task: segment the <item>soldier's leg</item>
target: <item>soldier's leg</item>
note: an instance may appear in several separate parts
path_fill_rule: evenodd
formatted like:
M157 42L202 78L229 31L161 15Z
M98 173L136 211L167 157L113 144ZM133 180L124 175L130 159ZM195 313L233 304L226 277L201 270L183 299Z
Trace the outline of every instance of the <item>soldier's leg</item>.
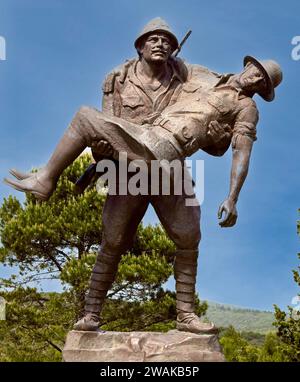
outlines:
M76 114L54 151L46 165L36 173L31 174L27 177L15 170L10 173L23 180L5 179L6 183L20 191L29 192L33 193L38 199L47 200L51 195L63 170L71 164L86 147L92 147L93 143L101 140L105 140L112 144L113 148L118 152L125 151L129 159L141 159L148 155L149 157L149 153L144 147L143 143L138 140L139 132L142 128L138 126L114 117L107 117L101 112L93 108L86 107L82 107ZM126 129L127 127L131 134L127 134Z
M91 145L91 142L96 138L91 120L97 111L94 109L86 107L82 107L76 114L60 140L46 165L36 173L30 174L27 178L25 173L20 175L18 171L12 171L12 174L18 178L22 178L22 180L15 180L7 179L6 182L13 187L20 191L31 192L39 199L46 200L50 197L54 190L57 182L64 169L70 165L87 146Z
M90 278L89 290L86 297L85 312L85 316L75 324L74 328L78 330L97 330L99 325L99 315L102 309L107 293L115 279L121 255L131 248L137 228L146 211L149 202L146 196L139 195L135 196L128 195L124 196L114 195L108 195L107 199L105 203L102 217L103 223L102 241L100 250Z
M206 324L200 321L194 312L195 306L195 291L197 270L198 248L201 236L200 227L200 206L187 206L187 197L184 193L183 195L164 195L152 197L151 201L156 212L161 222L172 241L176 244L177 249L175 254L174 269L174 275L176 282L176 299L177 321L177 329L185 331L200 333L208 333L215 332L217 328L212 324Z

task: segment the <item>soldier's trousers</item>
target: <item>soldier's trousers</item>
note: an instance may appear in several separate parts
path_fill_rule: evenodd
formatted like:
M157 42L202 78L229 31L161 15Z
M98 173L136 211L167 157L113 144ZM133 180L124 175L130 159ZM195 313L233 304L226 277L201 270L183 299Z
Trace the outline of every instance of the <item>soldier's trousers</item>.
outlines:
M142 219L149 205L152 205L168 235L176 245L177 249L175 256L174 271L176 282L177 302L176 300L177 311L194 312L194 299L197 267L198 247L200 239L200 206L186 206L186 195L163 195L151 196L139 195L135 196L129 195L108 195L103 212L103 227L101 248L91 276L90 287L86 300L85 313L100 314L107 292L115 279L121 255L131 248L138 225Z
M186 195L183 188L183 195L108 195L103 212L103 225L101 249L91 275L89 290L86 298L85 313L99 314L101 310L107 293L115 279L121 255L131 248L138 225L142 219L149 205L152 205L168 235L178 248L175 255L174 272L176 281L177 303L177 312L194 312L194 299L197 267L198 247L200 239L200 206L187 206L186 198L194 198L194 196ZM138 139L129 139L126 130L127 122L113 117L111 119L94 109L81 108L70 125L70 133L77 134L79 139L84 139L86 146L91 146L99 139L106 139L118 151L130 152L129 159L142 158L146 155L151 160L153 158L140 142L135 132L135 124L128 125L133 136ZM137 125L137 133L142 128ZM97 127L101 125L101 130ZM124 135L119 133L124 131Z

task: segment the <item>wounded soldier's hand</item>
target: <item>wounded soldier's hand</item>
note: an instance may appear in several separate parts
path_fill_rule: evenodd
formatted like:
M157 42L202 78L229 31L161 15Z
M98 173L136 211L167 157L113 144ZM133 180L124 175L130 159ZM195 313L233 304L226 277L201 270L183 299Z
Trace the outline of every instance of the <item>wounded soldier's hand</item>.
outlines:
M111 157L113 153L113 149L111 145L107 141L103 140L99 140L101 141L95 142L93 143L91 147L93 156L96 161L102 159L102 157Z
M231 227L235 225L238 217L238 215L235 202L229 198L228 197L220 206L218 212L218 219L222 219L223 212L225 214L224 218L218 224L222 227Z
M217 121L210 121L209 126L207 134L211 137L213 144L221 144L226 143L231 140L232 136L231 127L227 124L221 124Z

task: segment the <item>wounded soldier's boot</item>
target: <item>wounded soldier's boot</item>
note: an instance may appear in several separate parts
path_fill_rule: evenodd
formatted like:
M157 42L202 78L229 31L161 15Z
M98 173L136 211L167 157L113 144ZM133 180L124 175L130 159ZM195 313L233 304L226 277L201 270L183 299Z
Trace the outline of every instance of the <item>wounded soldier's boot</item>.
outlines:
M29 174L22 173L15 169L13 169L9 172L17 179L4 178L4 182L19 191L32 193L37 199L44 201L48 200L55 189L58 180L64 169L70 165L87 146L86 139L86 135L81 127L81 112L79 111L76 115L56 147L46 166L35 173Z
M202 322L198 316L194 312L195 289L197 268L198 250L177 250L174 267L174 272L176 283L176 301L177 319L176 328L181 331L203 334L209 334L216 333L218 330L213 323L208 323Z
M107 293L115 279L118 267L120 256L116 255L108 255L100 251L97 257L97 259L91 275L89 290L85 302L85 315L74 326L74 330L87 331L99 331L99 316L103 306Z
M24 173L20 171L19 171L16 169L10 169L9 171L11 175L12 175L19 180L23 180L28 178L32 176L34 174L32 173Z

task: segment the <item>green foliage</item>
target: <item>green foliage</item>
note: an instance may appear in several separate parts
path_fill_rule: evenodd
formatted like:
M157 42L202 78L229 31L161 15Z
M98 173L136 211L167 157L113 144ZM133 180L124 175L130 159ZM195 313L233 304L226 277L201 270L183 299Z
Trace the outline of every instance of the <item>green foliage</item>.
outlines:
M248 341L251 345L258 346L262 346L264 343L266 338L266 334L263 334L250 331L242 331L240 332L243 338Z
M286 346L285 352L290 361L300 362L300 311L292 308L288 306L288 313L281 311L275 304L275 320L274 325L277 329L277 334L280 339ZM293 270L293 274L294 280L300 288L300 269L299 265L297 270ZM300 236L300 221L297 221L297 232ZM300 259L300 254L298 254L298 258ZM300 297L300 294L297 295Z
M146 300L142 302L136 301L129 302L123 299L121 300L110 300L108 304L105 305L102 316L102 324L101 328L105 330L128 331L134 330L137 331L155 331L159 330L166 331L168 327L175 327L174 319L176 316L175 299L174 293L164 292L161 288L153 300ZM117 317L114 313L116 310L120 313ZM114 321L111 317L115 317Z
M236 331L232 326L225 330L221 336L220 341L226 360L230 362L287 362L291 360L292 352L288 347L288 346L281 341L276 334L271 332L266 335L264 341L261 345L255 345L249 342L246 337L250 337L248 332L247 334Z
M1 237L0 260L1 264L18 266L19 274L0 280L0 293L7 301L6 321L0 321L0 361L60 361L62 348L66 334L81 314L84 306L84 299L97 250L101 244L102 224L102 212L105 195L97 193L95 184L90 185L83 195L74 195L74 181L79 177L90 162L90 156L82 156L66 169L60 179L56 191L47 203L38 203L30 193L22 205L15 197L6 198L0 208L0 233ZM140 224L132 251L123 256L118 271L117 277L108 295L108 299L102 313L102 328L109 330L127 331L132 330L154 330L165 331L173 327L176 314L174 293L163 290L162 286L172 274L174 245L168 238L161 226L144 226ZM63 293L43 293L32 287L32 281L36 286L44 279L56 279L62 283ZM207 307L206 303L201 304L197 299L197 314L204 314Z
M260 350L258 361L261 362L291 362L293 357L293 353L292 349L280 340L276 333L269 333L266 337L265 341L263 345Z
M271 362L300 362L300 311L288 307L288 313L280 310L275 304L275 321L273 324L277 329L277 333L268 333L262 346L253 345L249 342L249 338L245 338L245 334L237 332L232 326L223 332L220 340L225 356L228 361ZM299 275L300 266L297 270L293 270L294 280L300 287L300 273ZM298 236L300 233L300 221L297 222ZM298 256L300 260L300 254Z
M26 362L37 361L60 361L64 338L74 314L74 304L68 293L56 294L58 293L39 293L36 289L32 288L17 287L11 292L1 293L7 301L6 311L7 321L0 321L0 361Z
M223 335L220 339L220 343L222 347L224 355L227 361L234 362L256 362L258 359L258 348L248 343L248 341L243 338L241 334L236 331L233 326L230 326Z
M85 156L76 161L64 173L58 183L57 189L47 203L38 203L31 194L26 194L26 200L23 206L15 197L6 198L0 210L0 228L2 247L0 251L1 261L11 265L19 265L23 276L34 273L38 274L46 269L50 278L60 278L52 273L61 271L66 261L75 256L80 258L83 253L98 247L101 234L101 216L104 197L96 192L95 187L90 187L84 195L74 196L73 191L74 186L72 182L77 178L90 161L89 157ZM40 279L38 275L34 278L35 282Z
M300 362L300 311L288 307L288 313L280 310L278 306L275 305L275 319L274 326L276 326L278 336L284 344L286 344L288 349L287 353L289 356L290 361ZM300 286L300 280L299 271L293 270L295 282ZM298 234L299 232L299 221L298 223ZM300 258L300 254L298 254L299 260ZM298 266L298 270L300 269Z
M228 327L231 325L236 329L243 332L252 332L264 334L274 329L273 325L274 317L272 312L262 311L250 309L238 308L234 306L214 303L210 302L207 310L206 315L210 321L214 322L218 327Z

